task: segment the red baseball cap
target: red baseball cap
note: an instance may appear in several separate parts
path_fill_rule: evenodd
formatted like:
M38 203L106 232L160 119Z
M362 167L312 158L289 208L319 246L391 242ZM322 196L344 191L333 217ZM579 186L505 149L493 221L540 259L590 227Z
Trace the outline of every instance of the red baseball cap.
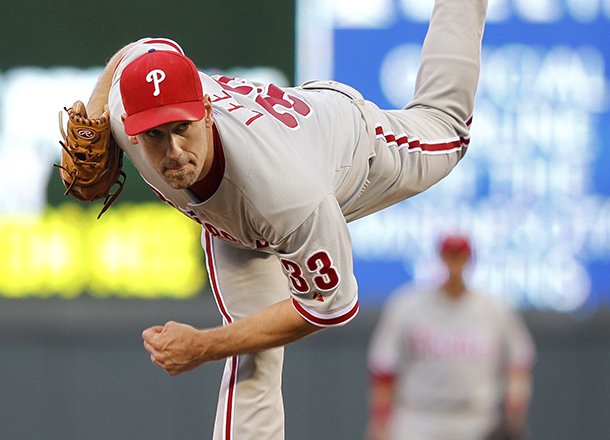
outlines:
M464 252L471 256L472 250L468 238L462 235L448 235L443 238L440 245L440 254L456 254Z
M177 52L152 49L133 61L122 72L120 80L120 90L126 114L124 121L125 134L132 136L167 123L181 121L197 121L202 119L205 114L202 85L197 68L191 60L182 54Z

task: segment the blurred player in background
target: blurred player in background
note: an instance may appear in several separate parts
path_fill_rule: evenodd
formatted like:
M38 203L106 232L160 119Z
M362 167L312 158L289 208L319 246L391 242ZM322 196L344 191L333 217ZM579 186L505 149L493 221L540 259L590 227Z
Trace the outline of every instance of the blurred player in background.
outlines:
M211 77L199 71L177 43L164 38L146 38L125 47L109 60L87 105L88 114L97 118L108 105L113 136L143 177L161 199L202 225L202 239L212 288L225 326L202 330L183 323L169 322L147 328L143 333L144 345L153 362L174 376L210 361L226 359L218 406L214 439L238 439L275 440L285 438L281 384L283 346L324 328L345 324L355 317L359 309L357 285L353 271L351 241L347 223L422 192L446 176L462 159L470 140L469 132L480 68L480 53L487 0L436 0L424 47L413 101L400 110L382 110L348 86L331 81L315 81L299 87L285 88L222 76ZM171 231L157 231L165 239L171 239Z
M369 355L369 366L371 374L369 440L513 440L526 438L526 415L531 393L531 375L535 354L532 338L518 313L487 294L472 290L465 282L465 271L472 258L471 246L466 236L448 235L440 243L439 254L446 270L446 277L437 287L423 288L403 287L390 297L384 308L372 338Z

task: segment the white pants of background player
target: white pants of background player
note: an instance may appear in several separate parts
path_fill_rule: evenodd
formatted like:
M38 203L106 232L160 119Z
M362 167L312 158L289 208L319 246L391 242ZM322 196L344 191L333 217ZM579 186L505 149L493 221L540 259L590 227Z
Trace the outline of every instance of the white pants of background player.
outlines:
M382 111L368 101L356 98L353 102L361 111L370 133L372 157L359 165L369 168L369 184L356 201L343 209L347 221L355 220L423 191L446 176L462 157L469 140L468 130L479 73L481 39L487 0L437 0L423 48L414 100L402 110ZM284 422L281 384L283 349L277 348L250 355L234 356L227 360L222 380L213 440L280 440L284 438ZM289 298L287 281L275 255L236 248L203 232L202 243L206 252L210 282L221 313L226 323L251 315L275 303ZM325 433L320 431L318 438L325 439Z

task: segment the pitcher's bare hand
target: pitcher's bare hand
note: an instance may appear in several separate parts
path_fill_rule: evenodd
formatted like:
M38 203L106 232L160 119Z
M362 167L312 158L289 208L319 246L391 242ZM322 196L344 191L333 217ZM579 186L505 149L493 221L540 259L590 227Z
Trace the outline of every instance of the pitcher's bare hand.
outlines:
M144 347L150 354L151 361L165 370L169 374L173 376L197 367L206 361L203 355L203 351L200 345L201 332L190 325L169 321L163 326L153 326L143 331L142 335Z

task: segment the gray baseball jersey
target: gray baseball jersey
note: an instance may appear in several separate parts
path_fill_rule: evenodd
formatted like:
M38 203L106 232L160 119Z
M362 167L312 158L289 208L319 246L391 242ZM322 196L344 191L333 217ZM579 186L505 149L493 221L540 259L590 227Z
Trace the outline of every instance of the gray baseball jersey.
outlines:
M397 385L391 425L392 439L440 438L445 439L480 439L497 424L507 368L530 368L534 357L534 349L530 335L519 315L507 306L491 297L475 292L470 292L456 301L436 290L422 291L401 290L391 297L384 308L371 342L368 365L375 374L395 376Z
M308 321L322 327L341 325L354 318L358 310L357 284L353 273L350 237L346 223L421 192L446 176L461 158L469 141L469 128L479 70L480 48L486 4L484 0L461 1L438 0L424 47L414 100L402 110L381 110L347 86L327 81L285 89L271 84L258 84L240 79L200 74L204 92L212 98L215 126L215 158L221 157L203 183L205 196L196 191L171 189L152 168L138 147L127 140L121 120L123 109L119 84L122 70L129 62L151 49L182 51L174 41L152 38L132 48L116 69L109 97L113 134L140 173L160 198L202 225L202 244L205 250L211 287L225 322L229 323L291 296L296 311ZM281 391L282 348L227 359L219 401L214 438L283 439Z
M128 142L119 117L123 112L118 86L119 74L112 88L110 102L115 137L143 177L161 198L199 223L214 236L239 247L273 253L278 256L297 310L306 319L320 326L344 324L357 312L357 288L352 269L351 246L347 222L422 191L445 176L458 161L467 139L454 132L444 133L440 130L421 141L421 134L410 136L401 124L400 114L386 115L370 102L330 89L296 88L281 89L273 85L259 85L243 80L200 73L204 91L210 95L214 109L214 117L225 165L221 182L208 182L219 187L207 200L200 200L192 191L172 189L150 165L138 146ZM390 150L392 169L385 166L375 175L371 163L377 165L383 158L377 149ZM308 87L332 86L342 88L338 83L312 83ZM427 173L414 172L424 161L427 165ZM146 51L148 45L144 43L134 53Z

